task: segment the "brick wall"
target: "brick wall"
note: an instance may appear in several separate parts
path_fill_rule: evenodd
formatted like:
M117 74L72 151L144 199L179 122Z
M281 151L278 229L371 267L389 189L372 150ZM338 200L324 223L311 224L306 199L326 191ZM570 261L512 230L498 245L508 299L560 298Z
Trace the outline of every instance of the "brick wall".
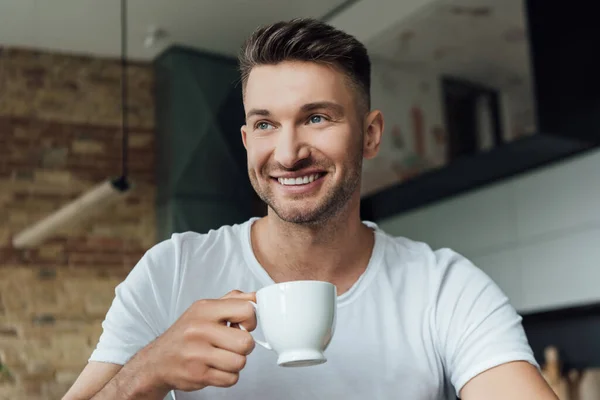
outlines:
M28 251L17 251L10 246L11 236L73 199L83 192L106 179L120 174L120 64L116 61L0 48L0 399L60 399L84 366L101 332L101 322L113 298L115 285L120 282L145 251L155 243L153 129L154 125L153 74L149 65L132 65L130 71L130 171L136 188L125 200L107 209L83 225L61 232L38 248Z

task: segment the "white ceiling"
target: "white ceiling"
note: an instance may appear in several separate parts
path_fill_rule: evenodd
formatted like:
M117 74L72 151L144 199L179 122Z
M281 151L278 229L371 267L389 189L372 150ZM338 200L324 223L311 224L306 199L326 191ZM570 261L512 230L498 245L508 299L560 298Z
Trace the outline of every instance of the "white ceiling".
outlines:
M128 53L131 59L150 60L173 43L234 57L245 37L259 25L295 17L307 16L320 18L343 5L347 5L328 22L354 35L366 44L373 58L383 60L401 68L417 70L432 69L438 72L460 76L499 87L519 81L527 83L530 79L530 67L522 0L265 0L128 0ZM118 57L120 53L120 0L0 0L0 46L15 46L101 56ZM144 41L151 26L161 28L168 34L152 48L145 48Z
M382 60L402 69L417 71L427 70L460 77L491 86L501 88L517 84L523 85L531 80L531 66L523 0L439 0L428 4L406 18L390 27L369 41L368 46L373 57Z
M234 56L245 37L258 26L267 23L297 17L322 17L345 2L344 0L128 0L128 53L131 59L146 60L152 59L166 47L173 43ZM101 56L118 57L121 51L120 34L120 0L0 0L0 46L15 46ZM148 31L154 25L166 31L167 37L148 50L143 44Z

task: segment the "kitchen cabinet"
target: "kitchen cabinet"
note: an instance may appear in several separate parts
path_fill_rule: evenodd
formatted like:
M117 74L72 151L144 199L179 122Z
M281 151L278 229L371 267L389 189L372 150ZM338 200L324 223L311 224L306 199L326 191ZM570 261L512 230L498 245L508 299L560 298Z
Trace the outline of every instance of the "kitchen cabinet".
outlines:
M486 189L473 192L411 212L377 222L381 228L392 234L426 242L433 248L447 247L459 252L466 256L470 256L489 253L492 249L500 247L509 247L514 244L516 233L516 219L512 189L506 184L499 184Z
M528 174L514 181L515 203L518 233L521 240L527 240L532 237L559 232L579 229L583 226L600 226L600 152L594 152L577 158L567 163L550 167L539 172Z
M522 302L518 307L524 311L530 311L548 308L558 308L580 304L592 303L600 301L600 227L593 229L586 229L579 232L569 232L552 238L528 245L524 245L518 249L521 258L522 294Z
M432 248L449 247L469 258L492 278L509 297L514 306L522 313L600 301L600 151L594 151L554 166L395 216L377 222L381 228L394 235L401 235L430 244Z

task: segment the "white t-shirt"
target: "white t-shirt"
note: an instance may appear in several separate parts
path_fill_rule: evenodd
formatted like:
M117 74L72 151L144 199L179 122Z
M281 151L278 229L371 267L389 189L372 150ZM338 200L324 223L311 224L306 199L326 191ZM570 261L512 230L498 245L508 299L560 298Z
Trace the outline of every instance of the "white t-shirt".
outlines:
M388 235L371 222L363 222L375 230L375 244L367 269L350 290L339 296L336 330L326 354L328 362L317 366L291 369L277 366L275 353L258 346L249 356L237 384L230 388L209 387L197 392L175 392L176 400L225 399L279 399L296 400L319 399L398 399L423 400L454 399L466 382L483 371L506 362L524 360L538 367L521 324L521 318L495 283L464 257L449 249L433 251L426 244ZM90 360L124 364L138 351L164 332L197 299L218 298L235 289L246 292L255 291L274 282L255 258L251 245L250 228L254 218L242 224L223 227L205 234L191 233L176 234L150 249L116 290L116 296L103 324L103 332ZM258 338L263 336L259 326L253 333Z

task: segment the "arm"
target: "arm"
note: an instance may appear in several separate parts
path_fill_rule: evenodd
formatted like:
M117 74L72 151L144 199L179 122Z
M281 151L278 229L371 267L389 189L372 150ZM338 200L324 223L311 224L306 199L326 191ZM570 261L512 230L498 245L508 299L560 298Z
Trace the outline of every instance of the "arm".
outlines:
M486 371L475 377L466 384L461 391L460 398L464 400L502 400L506 399L517 400L527 400L531 399L542 400L559 400L539 372L534 366L526 362L517 361L504 364Z
M555 400L552 390L542 377L522 325L522 318L511 305L508 298L494 282L482 271L465 258L449 250L437 251L439 269L443 272L436 291L435 320L439 350L448 378L455 390L456 395L468 400L525 399Z
M74 384L61 400L88 400L119 399L130 399L163 400L170 390L167 388L157 388L151 386L152 379L147 372L141 368L142 362L137 360L141 357L136 357L124 366L116 364L97 362L89 362L80 375Z
M246 365L246 357L254 348L254 340L248 332L256 329L256 320L253 307L249 304L249 300L255 301L255 294L234 291L217 300L203 300L195 302L168 330L137 353L122 367L117 364L90 362L84 370L63 400L161 400L172 390L194 391L202 389L207 386L229 387L235 384L239 378L239 373ZM227 320L235 325L243 323L247 331L226 326Z
M167 311L170 306L172 293L168 288L173 286L174 274L176 270L175 245L172 241L165 241L150 249L138 262L123 282L115 287L115 296L102 324L103 331L95 348L82 372L65 396L64 400L90 399L99 392L114 386L130 369L128 365L134 357L168 328L169 322ZM117 379L108 385L113 379ZM114 395L114 399L120 398Z
M117 364L97 362L92 361L87 364L73 385L61 400L79 400L90 399L98 392L121 370L122 366Z
M195 301L175 322L171 322L170 311L173 297L178 295L181 245L178 236L174 235L174 239L160 243L147 252L121 284L115 290L115 297L102 325L103 331L86 367L66 396L65 400L94 399L162 399L172 389L185 390L198 390L207 385L229 387L237 381L239 371L244 367L246 356L255 345L249 332L227 327L223 322L228 321L234 323L244 322L244 326L250 331L255 328L255 313L248 300L255 300L254 294L246 294L234 291L220 299Z

